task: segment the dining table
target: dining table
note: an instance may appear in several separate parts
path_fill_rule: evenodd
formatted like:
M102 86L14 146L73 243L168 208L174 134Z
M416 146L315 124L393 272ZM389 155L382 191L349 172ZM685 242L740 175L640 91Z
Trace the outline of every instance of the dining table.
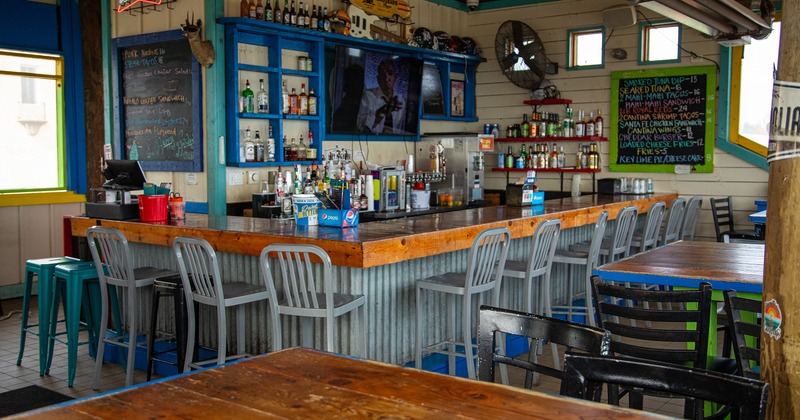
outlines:
M110 418L248 418L292 419L328 418L457 419L529 418L548 419L637 419L666 418L655 414L498 384L467 379L298 347L279 351L177 376L138 385L21 414L19 418L34 419Z
M738 296L761 300L763 285L765 245L758 243L733 243L690 241L678 241L601 266L594 270L592 274L599 275L604 281L611 281L666 286L677 288L697 289L702 282L710 283L712 287L712 303L718 304L724 301L723 290L735 290ZM710 358L717 353L717 319L715 310L710 318L708 352Z

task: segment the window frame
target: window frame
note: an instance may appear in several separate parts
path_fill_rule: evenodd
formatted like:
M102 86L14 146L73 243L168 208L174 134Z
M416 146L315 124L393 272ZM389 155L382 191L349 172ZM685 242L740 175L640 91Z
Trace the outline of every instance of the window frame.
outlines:
M677 22L670 20L661 20L655 21L640 22L639 27L638 54L638 65L654 65L678 63L682 62L681 51L683 25ZM678 50L676 59L662 60L646 60L645 54L647 50L645 33L648 28L663 26L673 26L673 25L678 27L678 37L677 44Z
M582 70L603 69L605 66L605 28L604 26L593 26L589 27L567 29L566 44L567 42L567 70ZM575 64L576 51L574 45L574 36L578 36L581 34L589 34L592 33L600 33L602 41L600 55L600 64L583 66Z

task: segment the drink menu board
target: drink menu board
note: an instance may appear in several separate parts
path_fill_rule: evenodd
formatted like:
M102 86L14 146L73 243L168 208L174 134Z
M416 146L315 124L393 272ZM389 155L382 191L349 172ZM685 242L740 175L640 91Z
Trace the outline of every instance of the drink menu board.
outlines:
M200 73L199 65L193 56L188 41L182 37L181 31L169 31L114 39L115 123L117 139L116 158L139 160L145 170L185 171L202 171L202 153Z
M612 72L612 87L610 140L610 170L615 171L644 172L713 172L713 160L716 70L710 66Z

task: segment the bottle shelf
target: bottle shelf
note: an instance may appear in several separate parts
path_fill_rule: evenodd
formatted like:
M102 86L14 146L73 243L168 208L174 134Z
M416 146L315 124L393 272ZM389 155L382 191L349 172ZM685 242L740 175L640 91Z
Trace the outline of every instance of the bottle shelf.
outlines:
M280 114L264 113L252 113L242 112L237 114L239 118L250 119L279 119L284 117Z
M236 167L248 168L263 167L290 166L297 164L304 165L319 164L322 162L318 159L313 161L309 160L299 161L279 161L257 162L229 162L227 166Z
M568 172L571 173L597 173L601 172L601 169L581 168L491 168L492 172L499 172L503 173L516 172L526 172L532 170L539 172L562 173Z
M278 73L279 69L273 67L245 64L240 64L238 69L241 71L248 71L264 73Z
M495 139L495 142L502 143L516 143L539 142L565 142L572 141L605 142L609 140L605 137L597 136L584 136L580 137L534 137L502 138Z
M572 104L572 100L568 99L558 98L549 98L551 99L533 100L526 100L522 102L526 105L534 106L549 105L567 105Z

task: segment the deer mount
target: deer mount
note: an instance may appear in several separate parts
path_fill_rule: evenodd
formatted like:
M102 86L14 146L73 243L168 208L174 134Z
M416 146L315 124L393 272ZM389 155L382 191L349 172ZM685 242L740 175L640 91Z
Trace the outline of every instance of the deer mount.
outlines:
M202 23L201 19L197 19L196 24L190 23L195 20L193 14L191 22L187 12L187 18L184 24L181 24L181 28L183 35L189 42L191 50L194 56L200 64L207 68L213 64L215 59L215 53L212 42L207 40L202 40L201 33Z

